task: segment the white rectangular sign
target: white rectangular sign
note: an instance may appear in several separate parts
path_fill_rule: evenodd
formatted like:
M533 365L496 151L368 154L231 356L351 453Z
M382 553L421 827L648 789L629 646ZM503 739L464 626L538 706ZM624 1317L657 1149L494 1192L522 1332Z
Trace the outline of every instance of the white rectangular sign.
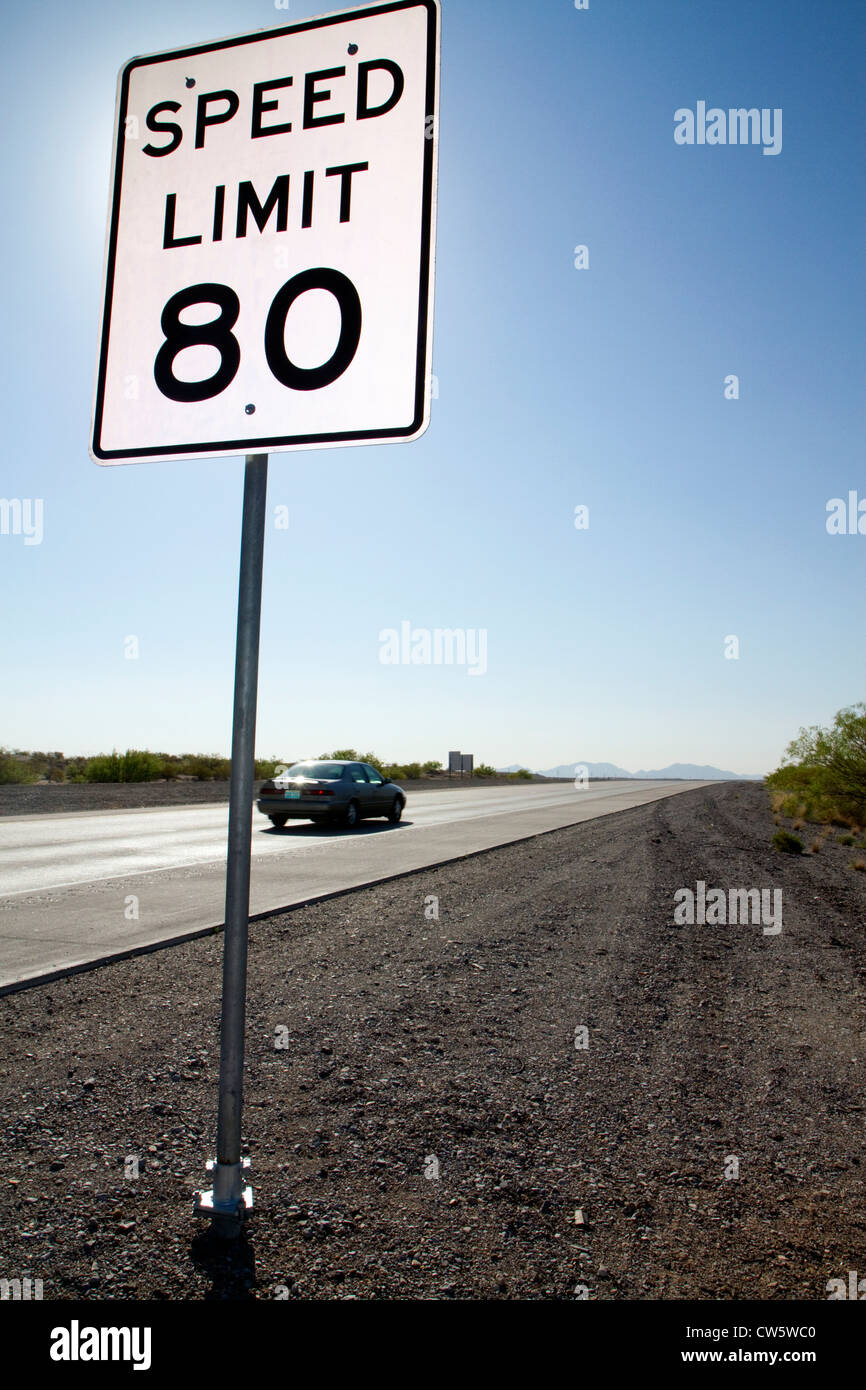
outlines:
M429 418L438 120L439 0L394 0L268 30L131 60L119 75L101 343L93 414L92 457L101 464L412 440L425 431Z

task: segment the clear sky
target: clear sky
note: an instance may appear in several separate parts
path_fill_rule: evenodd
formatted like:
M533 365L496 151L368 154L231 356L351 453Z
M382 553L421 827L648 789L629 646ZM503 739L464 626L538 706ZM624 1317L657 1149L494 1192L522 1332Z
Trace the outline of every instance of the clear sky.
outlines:
M569 0L444 0L434 369L439 389L427 435L413 443L271 456L257 743L260 755L301 756L351 744L393 759L441 757L458 747L494 764L609 760L633 770L688 760L751 774L771 769L795 731L864 696L865 535L828 535L826 502L866 488L863 446L864 316L863 3L802 0L595 0L582 12ZM267 0L148 0L148 5L50 1L5 9L3 54L4 451L2 496L44 500L43 543L0 534L3 618L2 744L77 753L135 746L168 751L229 751L243 462L240 458L99 468L88 459L116 78L128 57L347 8L319 0L278 10ZM707 106L782 109L783 149L674 143L675 110ZM487 631L487 670L381 663L380 632L406 620L417 628ZM574 529L575 506L589 507L589 529ZM589 246L589 269L574 268L576 245ZM727 375L739 376L739 400L724 398ZM289 529L275 528L276 506L289 507ZM739 660L725 659L726 637L739 638ZM126 637L138 638L139 659L125 659Z

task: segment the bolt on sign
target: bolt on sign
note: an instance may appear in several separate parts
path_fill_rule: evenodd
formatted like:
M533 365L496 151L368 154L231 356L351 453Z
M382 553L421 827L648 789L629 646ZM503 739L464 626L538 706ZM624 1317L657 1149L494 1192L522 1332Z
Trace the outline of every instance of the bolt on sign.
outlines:
M99 464L254 453L412 440L424 432L429 420L440 22L438 0L395 0L272 29L130 60L119 73L101 341L94 406L91 455Z

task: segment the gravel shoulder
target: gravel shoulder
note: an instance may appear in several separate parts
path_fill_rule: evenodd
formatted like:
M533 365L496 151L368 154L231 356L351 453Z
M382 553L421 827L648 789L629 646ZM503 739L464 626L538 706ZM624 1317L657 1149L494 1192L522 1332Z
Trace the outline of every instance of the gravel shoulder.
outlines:
M595 1299L826 1299L826 1281L866 1267L866 1211L862 1162L866 875L850 870L853 851L834 842L801 859L777 854L766 791L751 783L725 783L686 793L266 920L251 928L245 1125L257 1207L232 1255L192 1220L191 1192L202 1183L215 1127L221 940L207 938L0 999L0 1089L4 1158L0 1187L0 1265L5 1277L42 1277L45 1299L372 1298L569 1299L582 1287ZM701 880L712 887L783 889L782 934L765 936L759 926L673 926L674 892Z

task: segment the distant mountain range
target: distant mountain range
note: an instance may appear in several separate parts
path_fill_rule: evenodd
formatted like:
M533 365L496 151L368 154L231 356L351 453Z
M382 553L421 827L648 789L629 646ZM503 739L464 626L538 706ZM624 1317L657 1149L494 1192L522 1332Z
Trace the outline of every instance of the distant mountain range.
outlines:
M688 764L673 764L658 770L643 770L633 773L609 763L578 762L545 769L535 769L538 775L554 778L575 778L577 768L586 769L590 778L613 778L658 779L675 778L691 780L763 780L759 774L741 774L727 771L711 766ZM513 772L526 765L515 764L505 768L499 768L500 772Z

